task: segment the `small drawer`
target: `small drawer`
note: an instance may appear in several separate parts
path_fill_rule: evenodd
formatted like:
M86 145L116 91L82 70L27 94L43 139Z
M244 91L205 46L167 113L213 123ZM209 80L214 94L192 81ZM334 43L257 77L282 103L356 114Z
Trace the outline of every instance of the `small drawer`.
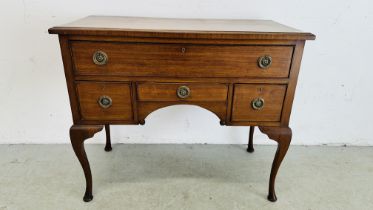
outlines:
M263 122L268 121L277 122L281 120L281 116L282 108L286 90L286 85L282 85L250 84L236 84L234 88L233 108L232 113L232 121L252 121Z
M137 97L139 101L202 101L206 102L213 101L227 101L227 96L228 88L226 84L207 84L185 83L142 83L137 85Z
M80 111L82 120L120 120L129 121L133 119L133 114L132 110L130 85L126 83L102 82L78 82L76 85L77 90L79 99Z
M208 45L186 44L136 43L106 42L72 41L71 48L75 72L78 75L110 75L133 76L187 77L257 77L288 78L293 50L293 46L240 45Z

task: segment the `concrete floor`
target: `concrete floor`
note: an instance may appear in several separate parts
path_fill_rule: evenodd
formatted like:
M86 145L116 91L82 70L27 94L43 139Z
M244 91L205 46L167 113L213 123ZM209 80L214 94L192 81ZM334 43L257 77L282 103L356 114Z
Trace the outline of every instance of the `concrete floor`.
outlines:
M93 172L94 200L89 203L83 203L82 198L85 183L82 171L70 145L0 145L0 210L21 209L51 210L62 209L66 210L81 209L152 209L168 209L172 210L191 209L211 210L220 209L287 209L329 209L373 209L373 147L310 147L292 146L279 172L277 179L277 194L279 200L275 203L268 202L266 198L270 168L275 150L275 146L256 146L254 154L248 154L243 145L113 145L113 152L105 153L102 145L87 145L87 151Z

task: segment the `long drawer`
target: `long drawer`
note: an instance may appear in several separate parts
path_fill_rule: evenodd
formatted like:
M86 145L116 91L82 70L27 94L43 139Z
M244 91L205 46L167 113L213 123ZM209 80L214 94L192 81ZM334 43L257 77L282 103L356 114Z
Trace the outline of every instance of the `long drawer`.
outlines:
M293 50L293 46L271 46L249 45L206 45L186 44L132 43L110 42L71 41L71 45L75 74L80 75L111 75L134 76L186 77L262 77L285 78L289 77L289 72Z

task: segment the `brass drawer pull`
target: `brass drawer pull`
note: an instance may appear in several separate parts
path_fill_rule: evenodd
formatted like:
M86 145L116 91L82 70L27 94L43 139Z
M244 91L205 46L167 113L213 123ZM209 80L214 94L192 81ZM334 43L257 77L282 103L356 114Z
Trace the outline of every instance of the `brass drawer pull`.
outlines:
M103 65L107 64L108 60L108 57L106 53L102 51L96 51L93 55L93 62L97 65Z
M106 109L110 107L111 105L112 107L112 99L108 96L102 96L98 99L98 103L102 108Z
M272 63L272 57L268 55L264 55L264 56L259 57L258 62L258 66L263 69L266 69L270 67Z
M182 99L184 99L190 96L190 91L189 87L185 86L180 86L177 90L177 96Z
M262 109L264 106L264 99L262 98L257 98L253 100L251 104L253 109L258 110Z

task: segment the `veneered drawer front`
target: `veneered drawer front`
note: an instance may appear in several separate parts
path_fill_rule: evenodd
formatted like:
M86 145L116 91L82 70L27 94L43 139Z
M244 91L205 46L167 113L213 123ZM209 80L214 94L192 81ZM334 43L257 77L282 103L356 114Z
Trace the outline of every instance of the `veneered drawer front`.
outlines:
M181 83L143 83L137 85L137 97L139 101L202 101L206 102L213 101L226 101L227 99L228 88L226 84L220 84L212 83L214 84Z
M76 86L78 94L79 99L80 109L82 120L132 120L133 116L131 100L130 85L126 83L100 82L78 82Z
M135 76L187 77L269 77L284 78L288 77L293 50L293 46L270 46L226 45L202 45L180 44L160 44L138 43L102 42L76 41L71 41L71 47L76 74L81 75L112 75ZM93 61L93 54L98 51L104 52L107 56L107 64L99 65ZM271 65L267 68L261 68L258 62L262 56L271 56Z
M232 121L258 121L256 122L265 121L271 121L276 122L281 120L281 116L282 108L286 90L286 85L246 84L236 84L234 88L233 108L232 113Z

